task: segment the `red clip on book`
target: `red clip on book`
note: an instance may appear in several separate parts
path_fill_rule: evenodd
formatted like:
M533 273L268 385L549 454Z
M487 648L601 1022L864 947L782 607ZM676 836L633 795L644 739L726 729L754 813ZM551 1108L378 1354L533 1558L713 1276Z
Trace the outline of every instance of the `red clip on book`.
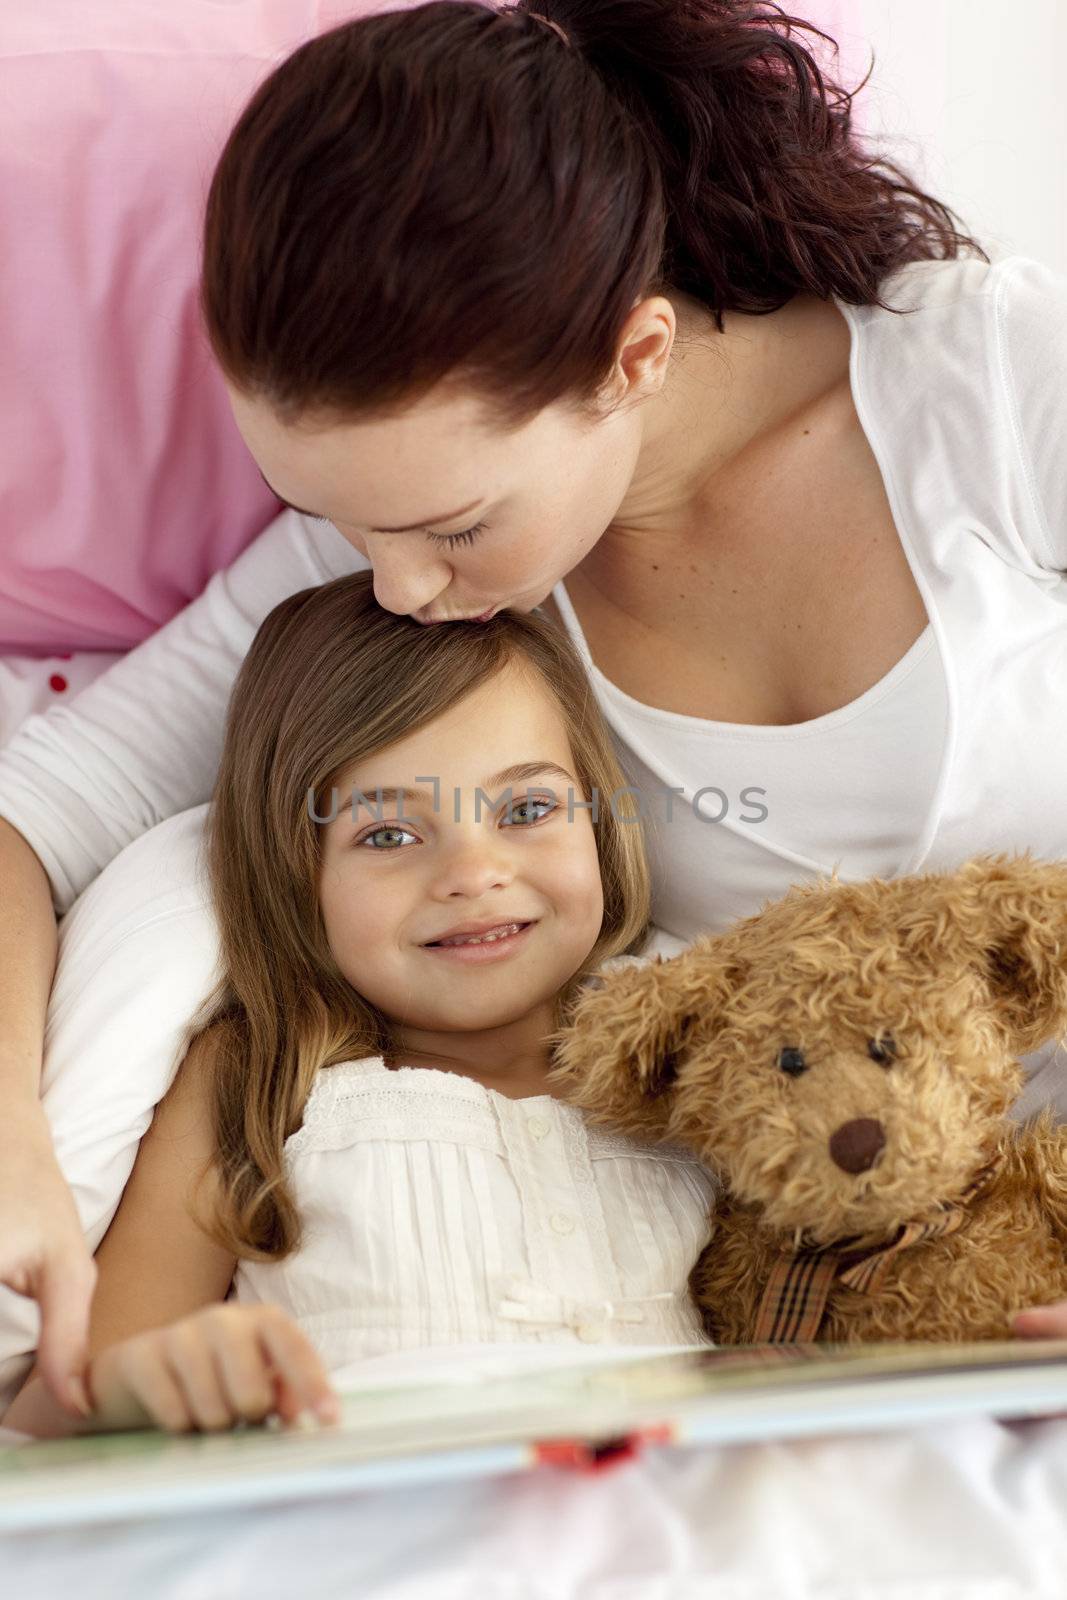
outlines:
M534 1445L535 1464L566 1468L587 1474L597 1474L634 1458L645 1444L670 1444L674 1438L674 1428L667 1424L651 1426L596 1443L577 1438L542 1441Z

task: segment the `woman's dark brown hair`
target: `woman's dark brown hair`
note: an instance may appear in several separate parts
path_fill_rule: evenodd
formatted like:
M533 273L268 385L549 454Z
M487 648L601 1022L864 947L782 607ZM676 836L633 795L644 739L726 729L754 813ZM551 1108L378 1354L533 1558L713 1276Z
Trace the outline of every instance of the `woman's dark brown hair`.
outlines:
M193 1026L209 1032L215 1130L214 1215L204 1224L218 1242L242 1258L273 1259L289 1253L299 1241L300 1221L286 1185L283 1146L299 1125L315 1073L341 1061L388 1053L393 1045L390 1020L353 989L331 953L318 903L322 830L316 819L330 819L343 773L424 727L507 667L519 667L549 689L559 708L584 802L596 803L591 815L603 889L604 913L596 942L557 998L555 1022L562 1023L583 982L605 959L640 948L650 927L650 882L639 812L632 802L588 678L573 646L547 618L505 610L483 625L467 621L429 629L377 606L371 572L361 572L288 596L261 623L231 694L221 761L208 819L205 859L221 937L220 983Z
M880 306L883 280L908 261L986 252L954 229L952 211L914 186L900 169L867 153L851 128L851 94L825 75L798 34L828 35L764 0L538 0L534 9L560 26L570 42L520 6L495 10L468 0L434 2L351 21L303 44L261 83L228 138L211 182L204 225L201 306L210 346L235 389L271 404L283 423L314 414L345 420L400 411L447 378L487 400L498 426L518 426L551 402L590 408L613 367L621 326L640 297L677 288L705 303L722 332L722 312L770 313L799 293Z

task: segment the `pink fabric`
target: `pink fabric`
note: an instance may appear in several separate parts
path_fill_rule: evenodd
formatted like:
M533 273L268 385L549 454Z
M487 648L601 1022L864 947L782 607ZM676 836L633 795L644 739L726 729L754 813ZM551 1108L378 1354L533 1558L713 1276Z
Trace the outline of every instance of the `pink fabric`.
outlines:
M281 508L262 482L235 426L195 313L200 218L211 172L226 135L257 83L301 42L352 16L387 8L364 0L91 0L50 0L44 5L5 5L0 41L0 350L0 652L40 658L59 651L119 651L137 644L199 593L213 572L229 564Z
M0 54L0 354L0 652L38 658L68 651L124 651L145 638L200 592L212 573L231 562L281 508L264 487L238 433L195 313L200 218L214 162L230 128L257 83L300 42L350 17L397 6L362 0L50 0L44 5L5 4ZM847 0L822 0L807 12L833 29L844 17Z

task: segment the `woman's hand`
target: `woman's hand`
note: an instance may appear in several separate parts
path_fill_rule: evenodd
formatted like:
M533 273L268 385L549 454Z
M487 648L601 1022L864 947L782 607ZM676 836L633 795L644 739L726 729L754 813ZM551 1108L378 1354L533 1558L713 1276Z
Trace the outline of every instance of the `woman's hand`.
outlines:
M82 1379L89 1351L90 1310L98 1272L84 1235L73 1196L56 1158L50 1129L38 1100L28 1107L5 1106L5 1125L0 1160L0 1283L39 1304L41 1322L37 1355L38 1370L47 1388L68 1413L83 1415L87 1407Z
M278 1306L227 1303L209 1305L176 1322L137 1335L99 1351L88 1366L87 1385L93 1408L89 1426L106 1431L155 1425L172 1432L227 1430L242 1421L260 1422L276 1411L286 1423L295 1423L302 1411L311 1410L321 1422L338 1421L341 1409L316 1351L296 1324Z
M1015 1315L1011 1325L1012 1333L1018 1337L1050 1339L1067 1338L1067 1298L1048 1306L1029 1308Z

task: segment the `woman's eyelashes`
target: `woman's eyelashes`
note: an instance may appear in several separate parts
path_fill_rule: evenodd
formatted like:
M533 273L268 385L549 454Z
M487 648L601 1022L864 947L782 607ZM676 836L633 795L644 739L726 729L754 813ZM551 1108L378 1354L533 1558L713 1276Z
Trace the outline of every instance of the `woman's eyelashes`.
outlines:
M507 825L529 827L542 820L556 808L557 804L554 798L543 796L522 800L511 806L504 819ZM353 843L355 848L359 848L383 834L406 834L415 839L415 834L395 823L378 825L362 833ZM525 822L514 823L515 814L539 806L547 806L548 810ZM375 847L370 853L396 853L399 847Z
M468 529L452 535L444 535L425 529L426 537L433 542L451 547L462 544L472 544L487 527L486 522L479 522ZM329 524L331 520L326 517L318 515L311 515L310 519L323 524Z
M480 522L469 529L453 535L443 535L426 530L427 536L432 542L444 544L451 547L457 544L472 543L486 528L486 523Z

